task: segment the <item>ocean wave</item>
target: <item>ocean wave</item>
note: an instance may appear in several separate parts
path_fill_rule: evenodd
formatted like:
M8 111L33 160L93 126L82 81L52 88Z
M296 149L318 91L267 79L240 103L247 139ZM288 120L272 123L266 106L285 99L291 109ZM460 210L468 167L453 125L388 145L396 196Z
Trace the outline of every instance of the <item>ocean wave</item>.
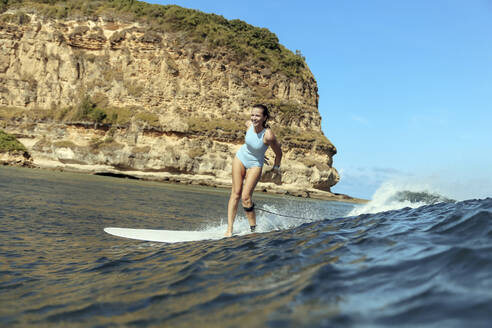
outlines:
M440 203L454 203L456 200L441 194L429 185L402 183L394 181L390 181L383 184L374 194L371 200L366 204L354 208L347 216L354 216L366 213L375 213L400 209L408 207L409 208L415 208L427 205L432 205Z

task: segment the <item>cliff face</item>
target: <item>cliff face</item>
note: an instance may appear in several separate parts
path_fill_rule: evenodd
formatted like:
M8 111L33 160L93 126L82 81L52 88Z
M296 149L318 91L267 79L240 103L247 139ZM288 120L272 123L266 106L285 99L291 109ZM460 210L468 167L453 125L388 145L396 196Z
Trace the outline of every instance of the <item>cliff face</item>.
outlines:
M36 165L70 167L88 171L124 171L136 175L149 175L161 179L188 180L211 185L226 185L230 183L231 159L244 139L245 125L252 103L263 102L270 106L274 117L270 124L280 140L284 152L282 185L275 184L265 176L259 187L266 190L329 190L340 178L331 164L336 150L321 131L316 81L306 67L303 78L286 76L261 63L236 59L225 46L211 49L205 45L185 40L176 32L155 32L140 23L102 17L74 20L44 19L35 13L21 14L15 11L8 11L1 15L0 34L0 128L16 135L29 151ZM270 149L266 157L275 158Z

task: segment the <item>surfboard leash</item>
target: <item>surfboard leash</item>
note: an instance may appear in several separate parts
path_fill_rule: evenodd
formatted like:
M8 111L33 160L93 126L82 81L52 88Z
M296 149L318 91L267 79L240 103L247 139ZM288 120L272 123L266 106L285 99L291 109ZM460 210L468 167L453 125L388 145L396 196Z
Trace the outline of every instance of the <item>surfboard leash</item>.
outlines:
M304 220L312 220L307 218L294 216L284 214L276 213L259 207L258 206L257 210L261 211L275 215L279 216L292 218Z

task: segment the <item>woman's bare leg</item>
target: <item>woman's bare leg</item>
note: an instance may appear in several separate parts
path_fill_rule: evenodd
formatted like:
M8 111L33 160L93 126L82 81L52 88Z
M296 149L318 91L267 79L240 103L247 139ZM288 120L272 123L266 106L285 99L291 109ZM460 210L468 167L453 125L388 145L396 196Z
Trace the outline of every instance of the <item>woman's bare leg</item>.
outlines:
M262 168L260 167L253 167L247 170L243 188L242 189L241 198L243 207L249 207L253 206L252 197L253 192L255 187L261 176ZM250 226L256 226L256 215L254 209L253 211L245 212L249 222Z
M226 234L227 238L228 237L232 236L233 230L233 226L237 212L237 206L241 197L241 194L243 186L243 179L246 174L246 170L244 166L240 160L235 156L232 163L232 186L230 198L228 204L228 226Z

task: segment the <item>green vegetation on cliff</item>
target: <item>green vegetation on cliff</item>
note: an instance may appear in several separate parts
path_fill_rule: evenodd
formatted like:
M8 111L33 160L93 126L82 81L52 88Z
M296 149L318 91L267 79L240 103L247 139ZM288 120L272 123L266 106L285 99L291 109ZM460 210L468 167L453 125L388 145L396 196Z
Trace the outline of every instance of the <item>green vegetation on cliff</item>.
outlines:
M96 104L91 101L90 97L87 96L82 99L82 101L79 105L76 118L86 120L92 121L97 123L101 123L108 116L102 109L98 108Z
M204 134L213 133L218 130L226 132L233 132L245 130L244 129L245 126L243 121L224 119L207 119L199 117L193 117L188 120L189 131L204 133Z
M26 151L26 150L25 146L21 143L12 135L8 134L1 130L0 131L0 152L22 151Z
M265 28L256 27L237 19L229 20L220 15L203 13L197 10L183 8L175 5L160 5L131 0L73 0L69 1L61 0L0 0L0 13L10 8L21 8L25 11L35 11L46 17L61 19L84 17L91 19L100 16L108 20L115 19L120 19L128 21L139 21L146 24L155 32L180 33L180 39L185 43L192 42L205 45L212 49L223 47L229 49L237 61L247 61L251 64L268 67L274 72L280 72L292 78L304 78L310 75L301 52L295 54L280 44L277 36ZM25 16L17 15L10 18L19 23L26 20Z

